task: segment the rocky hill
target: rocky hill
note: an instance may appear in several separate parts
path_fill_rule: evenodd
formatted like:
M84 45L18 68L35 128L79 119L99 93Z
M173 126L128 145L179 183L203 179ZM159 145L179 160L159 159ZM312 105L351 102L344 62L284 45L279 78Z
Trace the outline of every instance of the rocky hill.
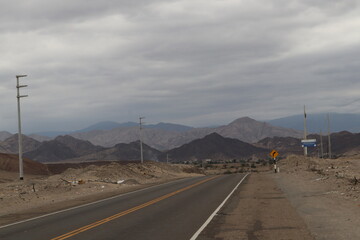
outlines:
M0 153L0 170L14 172L18 172L19 170L19 159L17 155ZM26 158L24 158L23 161L24 170L24 174L45 175L51 174L50 173L46 165L36 162Z
M93 145L90 142L77 139L70 136L59 136L53 140L42 142L38 148L32 151L25 153L24 156L39 162L56 162L78 157L89 154L104 150L105 148Z
M18 134L14 134L5 140L0 142L0 151L4 153L18 153ZM23 152L27 152L32 151L36 149L40 146L41 143L32 138L25 136L27 135L22 135L23 147Z
M267 149L256 147L248 143L243 142L237 139L226 138L216 133L211 134L204 137L205 138L195 140L189 143L177 148L168 151L161 156L161 160L164 161L166 160L166 156L167 154L172 161L201 160L207 159L220 160L246 159L255 155L264 157L268 153Z
M301 145L301 140L297 138L289 137L268 137L261 140L255 144L254 145L259 147L268 149L269 154L273 149L277 150L280 154L280 156L286 156L290 154L303 155L304 151Z
M332 133L330 137L331 141L331 151L333 157L345 156L349 156L353 155L360 154L360 133L353 133L345 131L336 133ZM282 156L286 156L292 154L301 155L305 152L301 146L301 139L294 138L288 137L274 137L272 138L266 138L259 141L258 143L254 144L256 146L271 149L276 149ZM318 146L314 147L308 148L308 154L311 156L320 156L321 152L321 142L320 135L316 134L312 134L307 137L309 139L316 139L317 145ZM326 158L328 155L329 147L328 140L328 136L324 135L322 137L323 153Z
M12 134L6 131L0 131L0 141L3 141L8 138L12 136Z

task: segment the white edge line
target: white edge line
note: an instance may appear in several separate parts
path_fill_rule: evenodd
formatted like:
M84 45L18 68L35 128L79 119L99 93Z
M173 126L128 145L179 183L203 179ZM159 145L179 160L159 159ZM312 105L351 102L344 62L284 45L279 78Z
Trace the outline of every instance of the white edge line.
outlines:
M195 240L211 221L214 217L216 215L226 202L228 200L238 187L249 174L248 172L240 181L230 193L225 199L218 207L209 217L204 223L198 230L190 239L191 240Z
M160 186L172 183L179 181L184 180L184 178L173 181L164 183L157 185L152 186L125 193L107 198L96 201L73 207L50 213L36 217L9 224L2 226L0 226L0 229L23 223L42 218L49 216L54 215L65 212L80 208L95 204L110 200L116 198L131 194L143 191Z

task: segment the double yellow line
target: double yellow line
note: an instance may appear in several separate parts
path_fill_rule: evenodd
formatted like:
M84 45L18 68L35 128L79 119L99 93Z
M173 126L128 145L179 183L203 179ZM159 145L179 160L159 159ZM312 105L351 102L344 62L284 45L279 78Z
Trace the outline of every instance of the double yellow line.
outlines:
M163 200L194 187L209 181L217 177L217 176L209 178L208 178L178 190L162 196L145 203L134 207L124 211L111 216L95 222L62 235L51 239L52 240L61 240L69 238L76 235L80 233L91 229L121 217L151 205Z

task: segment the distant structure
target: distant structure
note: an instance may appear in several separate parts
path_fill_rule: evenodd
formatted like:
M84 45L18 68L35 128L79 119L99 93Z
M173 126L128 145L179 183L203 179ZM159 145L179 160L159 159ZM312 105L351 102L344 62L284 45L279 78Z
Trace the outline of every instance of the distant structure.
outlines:
M328 112L327 117L328 133L328 152L330 160L332 158L331 147L331 138L330 134L331 136L330 129L330 117Z
M19 176L20 180L23 180L23 168L22 149L22 142L21 123L20 104L20 98L27 97L29 96L27 95L20 95L20 88L27 87L27 85L20 85L19 82L19 78L26 77L28 76L26 75L16 75L17 83L16 87L17 89L17 101L18 119L18 135L19 153Z
M307 130L306 122L307 114L306 116L305 104L304 107L304 140L308 139L307 138ZM308 147L304 146L304 156L307 157L307 148Z
M142 119L146 118L144 117L139 117L139 134L140 146L141 162L142 164L143 162L143 153L142 138L142 123L143 125Z

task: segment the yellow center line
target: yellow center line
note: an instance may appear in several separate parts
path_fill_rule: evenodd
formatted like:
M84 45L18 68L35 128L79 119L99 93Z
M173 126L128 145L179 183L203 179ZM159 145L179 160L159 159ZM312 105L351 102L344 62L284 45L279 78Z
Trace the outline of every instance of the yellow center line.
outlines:
M111 216L95 222L62 235L51 239L52 240L61 240L69 238L80 233L91 229L101 225L118 218L146 207L168 198L182 192L209 181L217 177L218 176L216 176L198 182L178 190L162 196L142 204L129 209Z

